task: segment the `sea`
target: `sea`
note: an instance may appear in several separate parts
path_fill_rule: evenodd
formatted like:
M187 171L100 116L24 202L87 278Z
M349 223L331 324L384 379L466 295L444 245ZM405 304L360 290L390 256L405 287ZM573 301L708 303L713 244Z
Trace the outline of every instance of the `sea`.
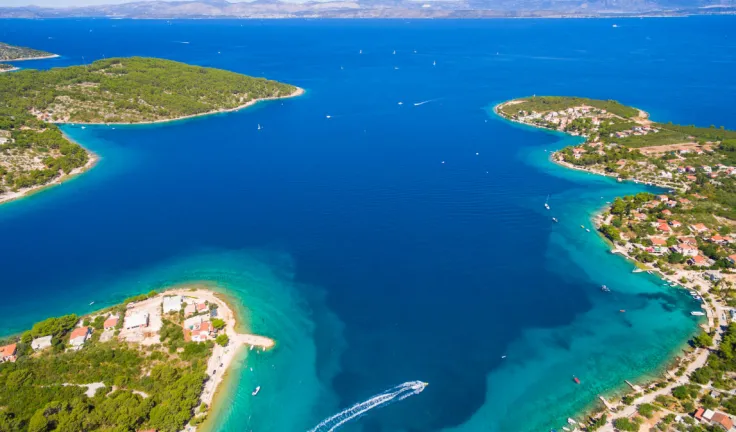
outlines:
M58 58L17 63L24 68L55 68L119 56L153 56L283 81L306 89L302 97L260 103L242 111L156 125L136 126L62 126L65 133L101 157L92 170L69 181L0 208L0 334L14 334L49 316L89 312L121 301L128 296L181 283L204 282L228 296L235 305L246 329L278 341L271 351L242 351L209 418L206 430L276 432L340 430L368 432L471 431L525 432L557 429L605 396L625 389L624 379L638 384L659 376L697 330L699 321L689 313L699 307L686 292L668 286L613 253L592 227L591 217L614 197L652 189L564 168L549 162L550 151L580 140L507 122L494 115L493 106L511 98L535 95L571 95L615 100L647 110L658 121L736 128L736 17L709 16L688 18L433 20L126 20L92 19L0 20L0 41L58 53ZM424 391L406 391L402 383L429 382Z

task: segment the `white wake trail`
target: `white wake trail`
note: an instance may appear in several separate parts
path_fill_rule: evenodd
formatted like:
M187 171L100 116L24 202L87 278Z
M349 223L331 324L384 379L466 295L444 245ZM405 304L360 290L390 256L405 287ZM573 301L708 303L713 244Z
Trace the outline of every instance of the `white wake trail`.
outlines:
M362 402L356 404L324 420L308 432L332 432L342 425L348 422L364 415L370 410L383 407L395 402L400 401L408 397L422 392L428 384L420 381L410 381L389 389Z
M419 102L412 104L415 106L420 106L424 104L432 102L437 100L439 99L430 99L432 100L421 101L423 102Z

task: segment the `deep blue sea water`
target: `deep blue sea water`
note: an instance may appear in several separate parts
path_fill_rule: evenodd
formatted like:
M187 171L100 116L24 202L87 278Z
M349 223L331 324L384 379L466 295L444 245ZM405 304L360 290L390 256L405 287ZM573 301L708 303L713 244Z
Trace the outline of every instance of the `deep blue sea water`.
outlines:
M427 21L258 21L0 20L0 40L59 53L61 58L20 64L38 68L72 65L112 56L156 56L285 81L307 89L301 98L264 103L240 112L155 126L63 128L69 135L102 157L95 169L60 186L0 207L0 333L14 333L45 317L116 303L129 295L180 282L206 279L235 299L247 327L278 340L275 351L245 354L210 423L213 430L290 432L309 429L330 414L407 380L430 381L425 392L367 415L343 428L352 431L542 431L560 425L604 393L658 372L696 329L690 298L645 274L632 274L632 265L613 255L599 237L580 228L608 199L643 189L559 167L549 163L547 150L563 146L570 138L504 122L491 114L494 103L536 93L612 98L645 109L657 120L736 128L736 17L704 17L675 19ZM613 288L610 296L599 292L601 283ZM263 387L257 398L249 396L256 384ZM542 206L549 194L550 212Z

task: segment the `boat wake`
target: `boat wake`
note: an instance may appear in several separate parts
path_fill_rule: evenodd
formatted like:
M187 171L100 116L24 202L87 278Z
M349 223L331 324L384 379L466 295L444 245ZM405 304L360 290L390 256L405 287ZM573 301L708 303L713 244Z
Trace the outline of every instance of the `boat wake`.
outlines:
M402 400L408 397L422 392L427 385L427 383L419 381L410 381L389 389L366 400L356 404L322 421L314 428L309 430L309 432L331 432L349 421L356 419L364 415L369 411L374 409L383 407Z
M419 102L412 104L415 106L419 106L432 102L439 100L440 99L430 99L432 100L421 101L423 102Z

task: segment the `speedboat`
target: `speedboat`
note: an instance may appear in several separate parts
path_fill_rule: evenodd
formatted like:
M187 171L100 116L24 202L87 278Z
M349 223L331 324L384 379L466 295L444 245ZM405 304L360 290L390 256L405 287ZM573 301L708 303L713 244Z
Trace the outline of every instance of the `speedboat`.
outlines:
M606 292L610 292L611 290L606 285L602 285L601 288L602 291Z
M259 392L261 388L260 386L257 386L253 392L252 391L252 396L256 396Z
M570 418L567 419L567 420L569 424L573 425L577 425L577 423L574 419Z
M575 376L573 376L573 379L576 384L580 384L580 382L579 378L578 378ZM574 424L574 423L575 422L571 423Z
M591 230L586 228L586 231L589 232L591 232L589 231Z
M704 312L696 311L692 311L691 314L693 316L704 316L705 314Z
M91 306L96 302L93 301L89 303L89 306Z
M585 229L584 225L580 225L581 228L584 229Z
M556 224L558 222L557 218L553 217L552 219Z

